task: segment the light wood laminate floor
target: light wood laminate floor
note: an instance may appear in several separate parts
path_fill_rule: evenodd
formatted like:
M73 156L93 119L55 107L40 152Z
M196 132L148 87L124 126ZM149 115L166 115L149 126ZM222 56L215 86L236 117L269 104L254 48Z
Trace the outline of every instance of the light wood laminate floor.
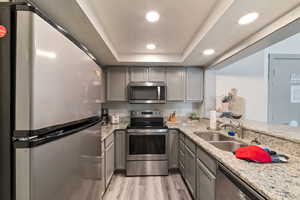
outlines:
M172 173L168 176L158 176L136 177L127 177L124 175L115 175L111 182L109 187L104 196L104 200L192 200L192 199L180 175L176 173Z

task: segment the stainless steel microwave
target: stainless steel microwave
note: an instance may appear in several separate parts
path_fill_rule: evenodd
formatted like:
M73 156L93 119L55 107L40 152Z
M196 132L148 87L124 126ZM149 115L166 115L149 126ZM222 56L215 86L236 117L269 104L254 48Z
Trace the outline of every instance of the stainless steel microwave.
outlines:
M162 104L166 103L166 90L167 88L165 83L163 82L130 82L128 85L128 99L129 103L134 104Z

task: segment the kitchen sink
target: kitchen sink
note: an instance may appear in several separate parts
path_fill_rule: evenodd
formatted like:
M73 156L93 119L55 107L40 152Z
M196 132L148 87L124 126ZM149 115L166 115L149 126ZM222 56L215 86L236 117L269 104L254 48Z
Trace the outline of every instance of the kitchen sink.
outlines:
M234 141L219 141L217 142L211 142L209 143L215 146L215 147L224 151L233 152L239 148L242 147L249 146L246 144Z
M220 134L211 132L194 132L194 134L195 134L199 137L205 140L206 141L230 141L234 140L234 139Z

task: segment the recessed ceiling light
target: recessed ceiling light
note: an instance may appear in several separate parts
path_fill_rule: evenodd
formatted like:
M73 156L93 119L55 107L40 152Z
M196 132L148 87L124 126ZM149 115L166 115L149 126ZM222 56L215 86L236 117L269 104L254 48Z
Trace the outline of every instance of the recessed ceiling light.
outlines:
M203 54L206 55L211 55L215 53L215 50L213 49L207 49L203 51Z
M159 13L155 11L149 11L146 15L146 19L150 22L152 23L158 21L160 17Z
M256 20L259 16L259 13L253 12L251 13L250 13L240 18L238 23L241 25L245 25L251 23Z
M154 50L156 47L156 45L154 44L148 44L147 43L146 48L150 50Z

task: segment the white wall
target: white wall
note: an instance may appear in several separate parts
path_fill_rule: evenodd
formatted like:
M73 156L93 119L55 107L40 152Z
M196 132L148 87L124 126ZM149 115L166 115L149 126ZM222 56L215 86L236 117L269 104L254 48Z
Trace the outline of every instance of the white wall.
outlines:
M125 117L129 116L131 110L144 110L148 109L153 110L159 110L163 111L166 117L174 111L176 111L177 116L182 117L187 117L193 112L200 114L201 108L202 103L189 103L191 102L183 103L178 103L156 104L131 104L124 102L112 102L102 105L102 107L107 108L109 108L110 115L112 113L116 113L120 114L121 117Z
M263 122L267 122L268 104L268 54L300 54L300 33L285 40L279 42L267 48L245 58L218 71L216 77L216 97L229 93L227 92L232 88L237 88L239 92L238 95L244 98L246 103L245 119L254 120Z
M217 71L216 80L216 93L217 97L227 94L232 87L238 89L238 96L245 98L245 119L267 122L267 88L268 88L266 79L265 78L266 67L265 60L266 56L264 51L261 51L230 65L222 70Z
M205 117L209 117L209 111L214 110L215 110L216 106L216 100L215 102L216 94L216 90L211 88L216 88L216 71L214 70L205 70L204 73L204 100L202 108L202 113Z
M300 33L299 33L287 39L277 43L273 45L266 49L267 53L280 54L300 54Z

